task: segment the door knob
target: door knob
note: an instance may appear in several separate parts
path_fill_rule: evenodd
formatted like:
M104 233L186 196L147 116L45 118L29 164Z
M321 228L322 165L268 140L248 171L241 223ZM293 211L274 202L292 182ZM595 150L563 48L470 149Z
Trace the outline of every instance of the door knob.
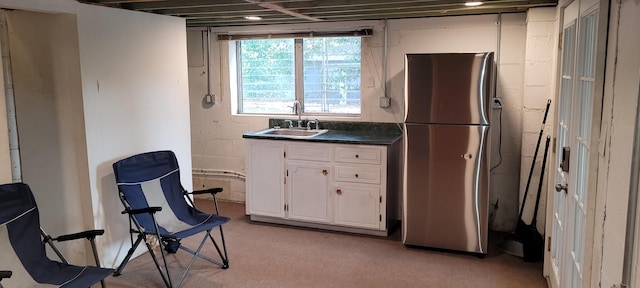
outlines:
M322 172L323 175L327 175L328 173L329 172L325 169L323 169Z
M567 189L569 187L567 187L568 185L557 184L555 187L556 192L560 192L564 190L565 193L567 193Z
M342 193L341 189L337 189L336 192L338 195L341 195Z

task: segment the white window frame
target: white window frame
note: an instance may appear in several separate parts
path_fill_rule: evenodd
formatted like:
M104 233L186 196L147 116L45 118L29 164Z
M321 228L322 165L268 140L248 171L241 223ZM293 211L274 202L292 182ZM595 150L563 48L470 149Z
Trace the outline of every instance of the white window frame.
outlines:
M233 115L252 116L270 115L279 116L297 116L296 112L292 109L290 113L275 113L271 112L261 113L250 113L242 112L242 100L240 84L242 80L238 70L239 65L238 61L241 47L238 43L243 40L254 39L268 39L270 38L258 36L245 36L240 39L234 40L230 37L225 35L224 37L229 37L229 44L229 70L230 90L232 102L231 108ZM295 77L296 81L295 90L295 98L300 104L300 116L342 117L350 117L357 118L362 116L363 108L362 66L363 62L363 47L366 41L361 41L360 46L360 99L359 103L360 113L327 113L305 112L304 106L303 57L303 39L308 37L279 37L277 38L295 39ZM343 35L329 35L325 37L358 37L362 38L371 34L371 29L363 30L365 35L354 36L347 33Z

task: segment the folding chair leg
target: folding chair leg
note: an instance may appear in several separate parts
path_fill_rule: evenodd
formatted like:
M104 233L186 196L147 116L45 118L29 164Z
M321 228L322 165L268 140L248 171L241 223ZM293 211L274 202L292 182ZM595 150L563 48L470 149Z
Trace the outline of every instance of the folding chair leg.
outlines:
M101 266L98 254L95 243L95 238L90 238L89 240L91 245L95 261L96 265L96 267L101 268ZM106 288L106 286L103 278L100 282L101 282L101 286L102 288Z
M203 256L199 254L201 250L205 243L207 239L207 236L210 236L210 230L208 230L206 235L203 238L197 250L192 252L193 256L189 263L178 284L177 288L181 287L181 286L192 266L197 257L198 257L202 258ZM210 259L206 259L210 261L212 260Z
M154 252L150 244L146 241L144 241L153 260L166 286L170 288L172 286L169 273L167 269L167 265L166 260L163 253L163 259L165 264L166 276L162 269ZM129 250L126 256L113 274L114 277L121 275L123 270L137 248L139 244L143 241L146 236L143 234L139 234L135 242ZM162 243L160 248L162 249Z
M229 263L227 253L225 240L223 231L222 226L219 226L221 238L222 246L223 246L224 256L223 254L219 247L219 246L212 236L211 236L209 232L209 237L217 251L223 262L223 265L220 267L223 269L228 269L229 267Z
M120 276L122 271L132 256L134 252L142 240L143 240L144 236L143 234L139 234L138 237L135 242L129 250L126 256L116 270L113 275L114 276Z
M158 235L159 246L161 255L162 256L165 268L166 274L162 272L162 268L161 268L157 258L150 244L146 241L145 242L145 243L152 258L155 263L158 270L167 288L171 288L172 286L171 279L170 275L166 258L164 254L164 248L160 236ZM157 228L156 231L158 231Z

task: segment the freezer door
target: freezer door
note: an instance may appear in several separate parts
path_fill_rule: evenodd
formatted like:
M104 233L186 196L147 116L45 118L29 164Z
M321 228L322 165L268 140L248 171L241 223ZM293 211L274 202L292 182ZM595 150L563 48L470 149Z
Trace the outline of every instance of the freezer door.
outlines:
M405 59L405 123L442 124L489 125L490 121L493 73L493 52L488 53L413 54L406 54Z
M489 169L489 145L488 140L489 126L453 125L419 125L405 124L405 142L403 244L480 253L487 254Z

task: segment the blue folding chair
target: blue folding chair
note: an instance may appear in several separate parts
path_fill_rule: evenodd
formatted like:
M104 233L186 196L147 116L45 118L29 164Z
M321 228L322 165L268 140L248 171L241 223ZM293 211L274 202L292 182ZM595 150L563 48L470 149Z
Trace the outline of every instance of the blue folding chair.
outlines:
M165 253L175 253L179 248L193 255L177 286L181 286L196 258L201 258L217 265L224 269L229 267L222 225L228 222L230 218L219 215L216 194L222 192L222 187L199 191L189 192L184 189L180 182L180 175L177 159L172 151L157 151L135 155L114 163L113 167L120 197L125 209L122 213L129 215L132 246L113 275L119 276L140 243L144 241L155 264L167 288L173 286ZM194 204L189 196L198 194L211 194L213 198L216 214L206 214L196 209ZM180 240L202 232L206 232L195 251L181 245ZM214 260L200 253L208 237L212 241L221 261ZM165 271L163 272L160 264L146 235L155 236L159 244ZM220 232L221 248L211 234L212 230L218 226ZM132 240L137 233L137 240Z
M44 233L40 227L39 214L35 199L28 185L21 183L0 185L0 269L7 265L11 272L4 271L0 278L5 278L4 282L7 287L27 287L52 286L69 288L73 287L81 287L85 288L102 281L115 270L100 268L93 239L104 232L103 230L94 230L52 238ZM91 242L97 267L89 266L85 267L70 265L51 241L65 241L87 237ZM45 244L49 244L54 250L62 262L50 260L46 255Z

